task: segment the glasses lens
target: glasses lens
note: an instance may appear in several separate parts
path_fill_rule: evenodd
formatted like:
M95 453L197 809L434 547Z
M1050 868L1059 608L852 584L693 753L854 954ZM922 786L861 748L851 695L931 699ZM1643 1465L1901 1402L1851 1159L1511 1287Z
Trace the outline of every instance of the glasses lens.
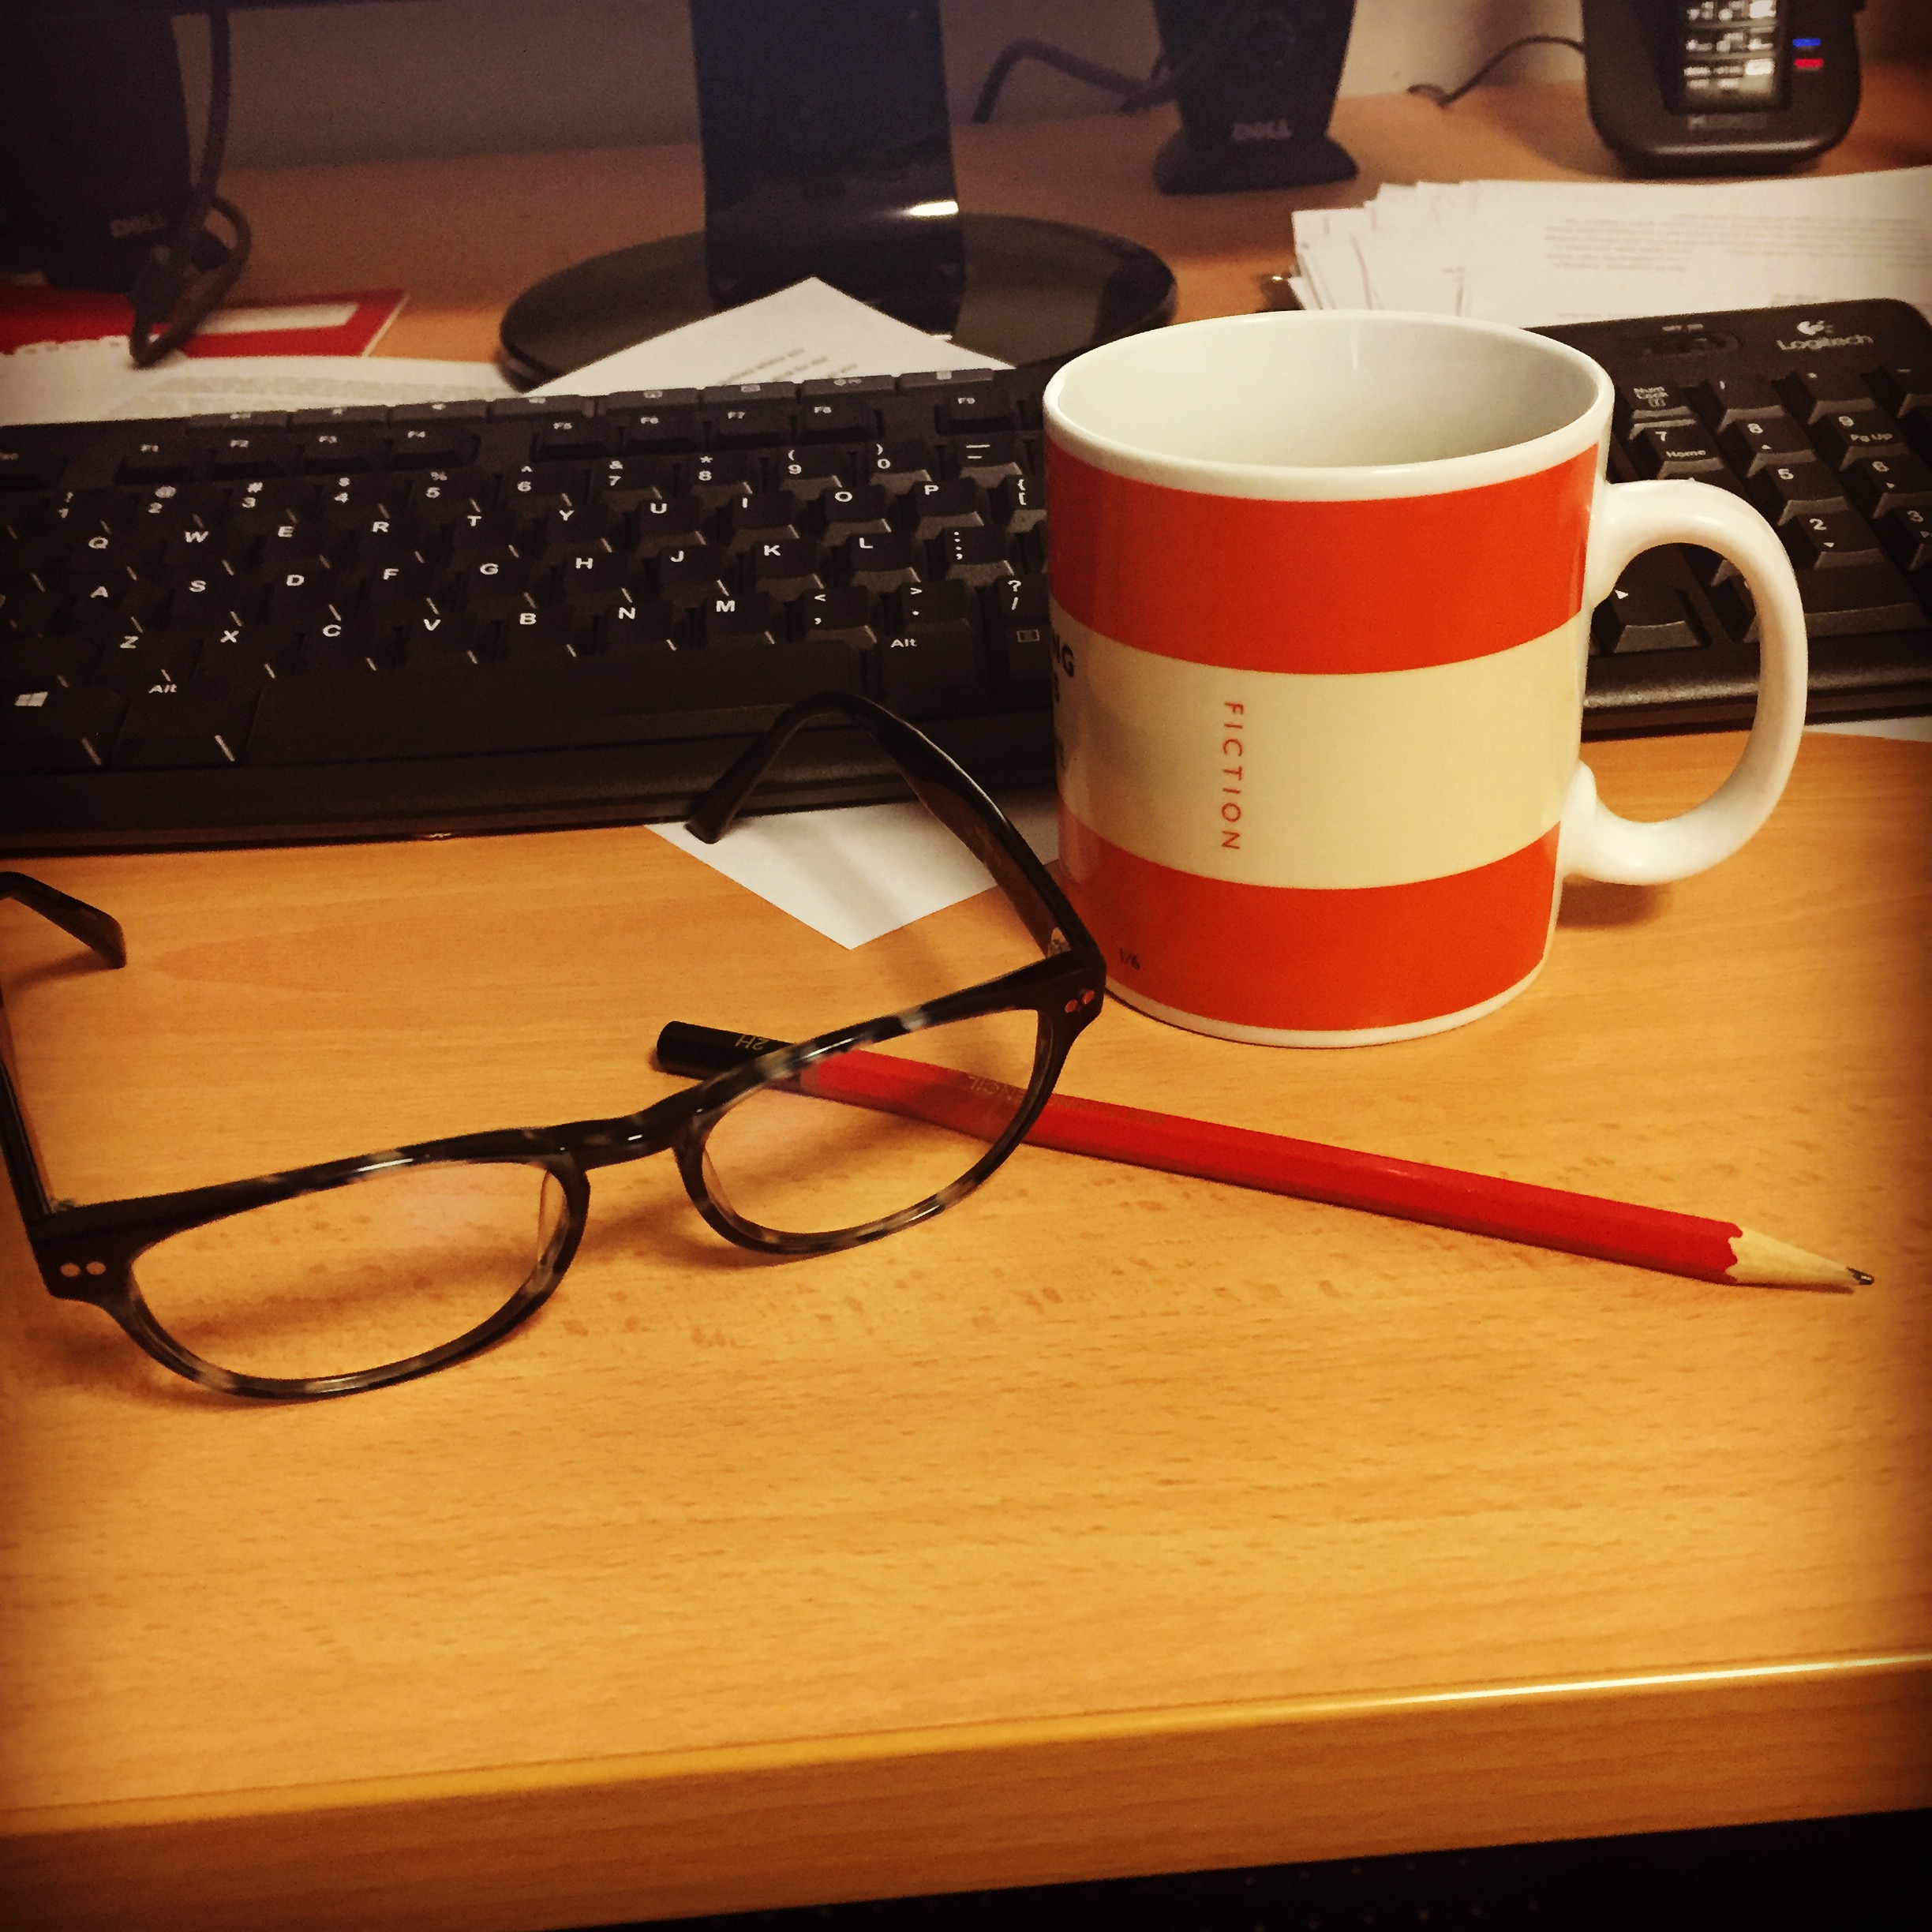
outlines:
M795 1082L758 1089L732 1107L711 1128L706 1143L706 1177L713 1198L738 1219L772 1232L819 1235L860 1229L927 1200L961 1178L1009 1127L1024 1103L1042 1044L1041 1021L1032 1011L1002 1011L944 1025L816 1063Z
M363 1372L405 1359L459 1338L506 1305L546 1252L565 1211L561 1187L541 1168L512 1163L469 1163L392 1168L350 1185L241 1213L173 1237L142 1253L135 1266L137 1284L155 1320L178 1342L205 1361L232 1372L280 1379L306 1379Z

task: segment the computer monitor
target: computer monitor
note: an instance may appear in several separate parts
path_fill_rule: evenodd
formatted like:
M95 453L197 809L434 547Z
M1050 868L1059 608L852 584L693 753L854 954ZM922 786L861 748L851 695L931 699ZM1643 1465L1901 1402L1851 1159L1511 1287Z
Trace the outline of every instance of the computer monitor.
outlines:
M505 360L523 378L547 380L638 340L814 275L917 327L1017 365L1056 361L1095 343L1168 320L1175 301L1172 275L1151 251L1097 230L1024 218L959 211L954 186L938 0L690 0L705 169L706 230L622 249L564 269L522 294L507 309L500 331ZM149 16L196 10L176 0L0 0L0 14ZM231 0L231 9L327 3L328 0ZM170 49L161 81L178 88Z

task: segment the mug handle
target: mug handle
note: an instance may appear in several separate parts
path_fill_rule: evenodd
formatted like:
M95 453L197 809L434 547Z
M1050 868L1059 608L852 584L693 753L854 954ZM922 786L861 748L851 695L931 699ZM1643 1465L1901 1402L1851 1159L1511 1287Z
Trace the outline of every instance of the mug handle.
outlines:
M1579 762L1562 811L1558 874L1646 886L1686 878L1713 866L1736 852L1765 822L1784 788L1796 756L1804 721L1807 687L1807 643L1803 609L1790 560L1769 524L1754 511L1720 488L1685 479L1605 485L1593 510L1586 574L1585 608L1591 610L1608 595L1631 557L1663 543L1689 543L1713 549L1738 567L1755 601L1761 639L1758 691L1751 730L1735 767L1713 796L1683 814L1659 822L1631 822L1612 812L1598 800L1593 773Z

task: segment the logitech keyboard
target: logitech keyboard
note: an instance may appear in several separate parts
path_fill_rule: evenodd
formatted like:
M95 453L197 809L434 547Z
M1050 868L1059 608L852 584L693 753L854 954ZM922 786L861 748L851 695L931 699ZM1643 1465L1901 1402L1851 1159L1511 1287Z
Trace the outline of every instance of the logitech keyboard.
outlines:
M1037 372L970 372L717 388L0 430L0 841L15 852L393 836L672 818L791 698L829 687L865 691L919 721L993 788L1051 782L1047 556ZM1811 636L1814 716L1878 716L1932 709L1932 327L1904 303L1876 301L1549 329L1603 361L1617 382L1614 477L1687 476L1741 493L1776 522L1798 568ZM1755 669L1754 612L1735 574L1709 552L1681 549L1640 556L1594 620L1586 730L1593 736L1737 724L1749 716ZM779 807L895 796L899 782L857 733L831 726L802 733L764 799Z

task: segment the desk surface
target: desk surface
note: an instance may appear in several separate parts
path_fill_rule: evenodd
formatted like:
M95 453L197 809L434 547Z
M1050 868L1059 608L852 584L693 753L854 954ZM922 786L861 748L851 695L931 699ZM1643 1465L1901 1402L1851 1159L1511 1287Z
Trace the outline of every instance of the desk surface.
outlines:
M1438 1039L1345 1054L1274 1053L1194 1038L1111 1005L1073 1058L1066 1090L1738 1219L1875 1272L1853 1298L1731 1290L1028 1149L975 1200L924 1228L844 1256L772 1266L712 1237L662 1161L598 1174L588 1243L553 1304L504 1347L456 1371L388 1392L301 1409L237 1407L157 1372L103 1318L39 1289L12 1212L0 1219L0 1891L13 1925L491 1932L737 1907L1903 1806L1932 1802L1932 1234L1927 1230L1932 748L1814 736L1780 812L1740 857L1670 889L1573 888L1542 979L1498 1016ZM17 910L0 915L0 982L53 1184L80 1199L163 1189L464 1129L627 1109L669 1088L649 1048L668 1017L801 1035L1004 964L983 900L846 953L635 827L522 837L36 863L125 923L133 963L108 974ZM516 285L586 251L695 219L694 159L674 151L259 174L235 186L263 234L258 292L403 279L419 294L392 348L474 354ZM1155 119L960 132L968 201L1103 220L1163 249L1180 271L1185 314L1244 308L1286 249L1288 196L1170 204L1144 187ZM1405 99L1343 103L1337 129L1373 179L1593 167L1574 88L1478 94L1451 117ZM1673 810L1713 785L1739 742L1721 736L1594 747L1606 795L1629 813ZM1880 75L1842 166L1926 159L1924 71Z

